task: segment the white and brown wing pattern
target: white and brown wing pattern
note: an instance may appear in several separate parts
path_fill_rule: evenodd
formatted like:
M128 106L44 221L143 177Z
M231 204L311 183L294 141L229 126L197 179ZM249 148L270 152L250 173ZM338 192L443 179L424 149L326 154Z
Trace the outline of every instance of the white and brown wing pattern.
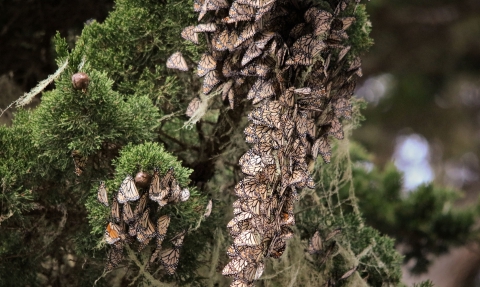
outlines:
M167 59L167 68L173 69L177 69L183 71L188 71L188 67L186 62L181 53L179 52L177 52L173 54Z
M294 236L292 227L295 223L294 204L299 198L299 189L316 187L310 170L314 162L320 155L327 164L331 159L331 137L341 140L344 136L342 119L350 119L353 113L350 99L354 90L357 77L361 75L361 63L359 58L352 54L349 32L355 20L353 1L326 1L324 6L305 1L255 0L194 0L194 9L204 21L183 31L182 37L192 39L195 32L205 34L207 50L203 53L197 66L197 76L203 77L202 92L210 97L221 94L222 101L233 110L246 101L250 101L252 109L248 114L249 123L244 132L246 142L252 146L239 160L239 166L244 176L233 190L238 199L234 202L233 211L235 217L226 225L234 243L228 251L230 261L223 270L223 274L234 278L231 286L250 286L263 274L265 257L280 258L287 247L287 241ZM158 178L155 190L165 191L160 205L182 202L182 193L177 181ZM178 256L173 248L162 251L161 257L172 264L163 264L167 270L175 270ZM313 235L307 250L310 254L316 254L323 251L322 240L318 231ZM198 100L193 100L187 109L186 114L192 116L200 104ZM210 214L211 206L209 202L204 217Z

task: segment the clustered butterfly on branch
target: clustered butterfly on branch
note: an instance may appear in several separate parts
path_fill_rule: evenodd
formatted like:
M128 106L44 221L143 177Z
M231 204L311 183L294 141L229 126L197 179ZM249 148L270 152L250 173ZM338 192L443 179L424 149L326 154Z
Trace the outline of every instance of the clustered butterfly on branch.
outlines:
M236 0L230 5L226 0L194 0L194 9L205 23L184 28L181 37L198 44L198 34L203 33L207 41L208 51L203 54L198 64L197 75L204 78L202 92L207 95L215 90L221 91L223 101L228 101L231 110L243 99L251 100L254 109L247 115L250 123L245 130L246 141L254 146L238 160L245 177L235 187L235 192L239 199L233 203L235 217L227 225L234 242L227 252L231 260L223 270L223 274L234 278L231 286L250 286L263 274L265 257L280 258L286 247L286 240L294 236L291 227L295 224L294 211L294 202L298 200L297 189L314 188L315 184L310 174L313 163L319 154L328 164L332 150L327 136L343 139L344 135L340 118L350 118L352 111L350 100L354 90L357 76L361 76L360 59L349 56L350 46L344 44L348 38L347 30L356 19L350 16L356 7L350 0L322 1L329 6L329 12L316 7L311 1L289 0ZM178 51L167 62L168 67L185 71L189 69L185 60ZM186 111L188 116L193 115L200 99L194 98Z
M149 266L159 259L166 271L170 275L174 274L178 265L180 251L186 231L179 232L170 240L172 247L162 251L162 243L166 236L171 216L155 214L154 210L169 204L187 201L191 195L187 188L182 189L174 175L174 169L170 168L163 177L160 177L159 169L155 168L151 181L149 175L142 172L137 174L135 180L127 174L113 200L110 219L105 232L105 241L113 247L109 250L106 271L112 270L124 259L123 250L125 244L133 245L136 238L139 243L138 250L143 250L153 238L156 238L156 247L149 261ZM105 183L101 182L97 192L97 198L104 206L109 206ZM149 188L141 196L139 190ZM131 204L137 202L133 210Z

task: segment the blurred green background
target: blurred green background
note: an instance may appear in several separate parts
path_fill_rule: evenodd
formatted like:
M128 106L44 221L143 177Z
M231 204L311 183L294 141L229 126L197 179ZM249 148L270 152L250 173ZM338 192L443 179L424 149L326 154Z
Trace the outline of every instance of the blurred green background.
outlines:
M392 161L404 172L403 183L405 193L422 183L431 182L444 186L457 188L464 191L464 197L456 203L460 206L467 206L476 202L480 188L479 167L480 143L480 0L438 0L421 1L405 0L373 0L366 3L373 29L371 36L376 43L363 58L363 77L358 86L356 95L368 102L367 110L362 111L366 119L360 128L354 131L353 138L374 155L371 163L381 169ZM73 46L83 27L92 19L102 22L113 6L113 0L53 1L27 0L0 1L0 89L0 105L2 109L56 70L55 55L52 46L52 38L57 30ZM406 272L404 276L407 283L429 278L438 286L464 286L480 286L480 251L474 245L452 250L449 254L438 258L427 274L418 278L412 277ZM10 110L0 118L0 123L9 124L12 114Z

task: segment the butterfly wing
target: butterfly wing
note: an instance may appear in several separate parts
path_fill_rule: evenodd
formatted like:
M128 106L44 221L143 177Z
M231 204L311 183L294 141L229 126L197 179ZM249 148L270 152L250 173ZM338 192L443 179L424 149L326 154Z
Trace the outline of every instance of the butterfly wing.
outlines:
M129 174L124 180L121 185L118 194L117 198L119 203L124 203L127 201L135 201L139 199L139 194L137 188L133 179Z
M121 239L120 237L121 233L120 226L116 225L115 223L109 222L109 224L107 226L105 233L105 239L108 244L113 244Z
M167 273L167 274L172 275L175 273L177 266L178 268L179 254L180 250L176 248L170 248L168 249L163 251L160 255L160 260L165 269Z
M173 54L167 59L167 68L176 69L183 71L188 71L188 67L186 62L181 53L179 52L177 52Z
M107 190L105 184L105 182L101 181L97 191L97 197L98 201L108 207L109 206L107 194Z

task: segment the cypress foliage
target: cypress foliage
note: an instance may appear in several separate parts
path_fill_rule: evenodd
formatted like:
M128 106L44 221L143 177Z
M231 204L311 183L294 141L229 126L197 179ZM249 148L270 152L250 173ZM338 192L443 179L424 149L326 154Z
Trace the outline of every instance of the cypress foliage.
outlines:
M178 0L117 0L115 8L104 23L93 22L86 25L72 50L58 34L54 39L59 67L67 61L67 67L55 81L55 90L43 93L40 106L33 111L19 109L11 127L0 127L0 286L52 285L57 286L117 286L125 284L163 286L226 286L232 282L220 273L230 260L225 253L235 240L230 238L226 226L233 216L232 205L236 199L235 186L243 176L237 161L249 148L243 133L252 104L239 93L233 103L203 94L202 81L193 72L183 73L165 68L168 57L179 50L190 68L202 58L200 54L211 48L212 38L199 37L198 46L180 37L183 27L197 25L197 17L192 8L196 4L206 11L205 20L228 16L228 10L208 9L204 1ZM350 119L343 120L345 140L331 142L330 165L307 155L315 188L302 190L303 184L297 183L299 201L292 212L296 222L285 249L275 247L279 258L264 260L265 270L262 276L254 276L260 286L329 286L402 286L400 269L401 257L394 249L394 240L380 233L387 234L412 247L406 259L417 258L416 271L424 271L428 264L427 255L445 253L450 246L467 242L477 214L475 209L460 211L444 208L459 195L454 191L425 186L404 199L401 195L400 174L394 169L367 171L360 165L370 157L357 145L348 141L349 131L359 124L361 103L345 101L346 107L354 107ZM149 187L138 187L140 195L149 194L147 218L153 222L167 214L171 220L162 243L153 240L139 251L140 244L135 236L126 236L131 227L118 221L120 239L114 244L105 243L105 232L117 237L106 227L115 222L110 208L126 176L144 172L152 176L156 167L162 179L172 166L178 186L189 189L190 199L161 206L150 197ZM324 66L328 54L339 78L360 74L358 58L372 43L369 34L370 26L364 6L352 1L329 1L315 0L312 5L337 17L356 17L348 30L348 39L329 41L330 48L314 60ZM332 94L344 92L343 79L311 76L312 70L309 64L283 76L300 89L304 83L315 85L318 78L334 87ZM271 24L281 37L288 39L290 31L311 7L307 1L277 1L293 9L284 11L291 16L283 26L280 18ZM173 275L169 274L165 259L152 260L152 253L180 249L178 265ZM72 82L72 74L84 72L90 80L86 88L76 89ZM110 206L106 207L96 200L99 181L104 181ZM318 128L320 137L331 133L331 124L319 120ZM322 243L314 252L309 252L315 233ZM338 60L341 46L350 47L344 61ZM243 270L231 274L237 282L251 283L239 275ZM194 97L199 106L190 106L190 121L185 112ZM112 254L121 257L111 271ZM128 203L135 207L140 204L136 201L120 204L120 213ZM213 204L210 217L204 215L210 200ZM344 100L348 100L353 90L350 84ZM183 243L174 240L185 230ZM293 37L285 42L290 46L299 38ZM334 10L345 3L340 15ZM318 104L329 106L327 99ZM432 213L418 213L428 208ZM431 286L427 281L419 286ZM168 189L175 186L170 180Z

